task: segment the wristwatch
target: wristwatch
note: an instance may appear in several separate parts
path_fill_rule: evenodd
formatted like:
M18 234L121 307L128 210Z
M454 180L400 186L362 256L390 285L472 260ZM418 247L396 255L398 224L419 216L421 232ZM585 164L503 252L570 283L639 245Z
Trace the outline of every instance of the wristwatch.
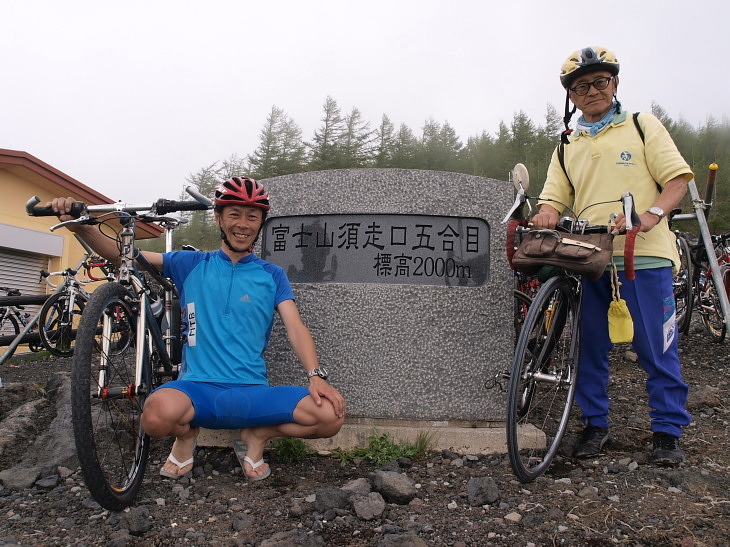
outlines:
M647 211L647 212L652 214L658 216L660 221L665 215L664 210L656 206L651 206Z
M315 376L317 376L323 379L327 380L328 376L328 374L325 368L323 367L319 367L314 369L307 373L307 378L309 379Z

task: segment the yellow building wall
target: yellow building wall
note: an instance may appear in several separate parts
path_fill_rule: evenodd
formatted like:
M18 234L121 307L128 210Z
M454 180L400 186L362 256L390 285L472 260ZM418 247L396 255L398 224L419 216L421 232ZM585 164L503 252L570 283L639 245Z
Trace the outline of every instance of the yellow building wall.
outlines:
M47 267L47 271L60 271L78 266L85 252L71 231L64 226L51 233L50 228L59 223L57 217L39 217L29 216L26 212L26 203L34 196L39 197L41 207L56 196L68 196L88 204L112 203L112 200L89 187L25 152L0 149L0 223L12 228L0 231L0 247L8 248L11 253L15 250L49 256ZM33 241L50 241L54 238L62 238L62 250L58 253L49 253L33 248ZM158 236L163 232L158 226L138 226L137 239L144 239ZM86 285L87 290L92 291L97 283ZM57 276L52 282L59 283L63 280ZM46 293L54 292L51 287L47 287ZM8 237L17 238L7 242Z
M84 250L69 230L63 227L52 233L49 229L60 221L55 217L35 217L27 215L25 206L27 201L34 196L38 196L41 200L40 206L60 194L61 189L56 187L56 193L50 187L53 183L40 184L36 181L23 178L6 169L0 169L0 193L3 197L0 201L0 223L36 231L42 234L54 234L63 238L63 247L62 256L50 258L48 266L50 271L59 271L71 267L76 267L84 254ZM0 246L6 246L7 244L22 246L23 242L6 242L0 241ZM28 252L33 252L33 249L23 248ZM49 287L48 292L53 292Z

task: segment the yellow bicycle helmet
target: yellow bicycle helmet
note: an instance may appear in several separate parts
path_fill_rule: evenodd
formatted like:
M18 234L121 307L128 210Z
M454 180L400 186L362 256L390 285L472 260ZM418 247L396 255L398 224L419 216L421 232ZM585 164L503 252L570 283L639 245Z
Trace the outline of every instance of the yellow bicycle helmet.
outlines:
M620 66L615 54L606 48L598 46L584 48L571 54L563 64L561 68L560 79L561 83L565 89L568 89L574 79L583 74L599 70L605 70L609 72L614 76L618 74Z

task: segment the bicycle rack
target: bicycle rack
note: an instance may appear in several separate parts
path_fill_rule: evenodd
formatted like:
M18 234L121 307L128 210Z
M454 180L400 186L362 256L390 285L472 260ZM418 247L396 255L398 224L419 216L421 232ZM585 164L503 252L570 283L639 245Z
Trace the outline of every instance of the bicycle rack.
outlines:
M709 173L705 201L700 198L694 179L688 182L688 187L695 212L675 215L671 221L697 220L699 226L703 244L709 261L714 283L718 293L723 314L723 320L727 329L730 330L730 303L727 293L724 289L724 283L720 274L720 270L708 226L707 220L712 204L712 197L716 172L719 167L714 163L709 166Z
M27 325L19 333L10 345L6 349L0 357L0 365L2 365L14 352L18 345L22 342L24 338L35 325L39 318L42 308L29 319ZM75 268L77 270L81 268L87 258L93 254L93 250L88 245L85 241L76 234L73 235L85 250L85 254ZM61 283L53 294L59 293L64 289L64 285ZM46 295L46 298L50 297L52 295Z

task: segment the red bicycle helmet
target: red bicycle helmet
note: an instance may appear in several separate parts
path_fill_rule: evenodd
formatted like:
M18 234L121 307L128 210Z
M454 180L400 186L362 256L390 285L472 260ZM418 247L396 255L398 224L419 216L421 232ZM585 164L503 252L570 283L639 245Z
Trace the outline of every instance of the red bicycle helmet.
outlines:
M222 206L236 204L254 207L262 209L267 212L270 209L269 196L268 192L262 184L251 178L243 177L232 177L219 185L215 191L214 200L216 206Z

